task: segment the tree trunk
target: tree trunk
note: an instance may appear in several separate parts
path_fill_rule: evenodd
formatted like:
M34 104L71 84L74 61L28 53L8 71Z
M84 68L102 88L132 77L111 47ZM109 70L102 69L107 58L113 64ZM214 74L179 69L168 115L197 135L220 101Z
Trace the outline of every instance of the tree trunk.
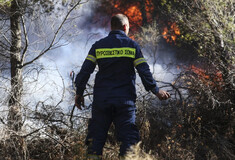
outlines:
M27 146L23 137L16 133L21 130L23 123L22 119L22 115L21 108L22 110L21 100L23 88L22 70L21 55L21 46L22 48L21 39L21 8L20 4L19 4L21 0L12 0L11 3L11 9L10 14L11 12L10 21L11 41L10 54L11 76L11 89L9 102L8 125L9 129L14 131L16 132L10 132L9 145L7 149L9 152L8 159L26 160L28 159L27 155Z
M15 131L17 131L21 130L22 124L21 102L21 100L23 87L22 80L21 56L21 26L20 22L21 18L20 8L19 4L17 0L13 0L11 3L11 13L10 20L11 40L11 45L10 50L11 56L10 54L11 74L11 88L9 104L8 123L9 128Z

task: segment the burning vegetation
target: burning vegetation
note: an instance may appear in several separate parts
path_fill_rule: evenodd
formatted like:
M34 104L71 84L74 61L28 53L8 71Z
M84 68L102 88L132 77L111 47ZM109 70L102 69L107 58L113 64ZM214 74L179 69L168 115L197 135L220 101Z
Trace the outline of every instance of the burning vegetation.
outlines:
M162 33L163 38L169 43L175 43L175 42L177 38L180 34L180 29L176 22L171 22L171 20L166 20L162 18L158 18L162 16L161 15L158 11L157 13L157 7L158 7L156 3L159 3L152 0L142 0L138 1L132 0L128 1L116 0L112 0L110 1L103 1L103 5L100 6L103 7L107 7L102 10L103 11L109 15L113 15L118 13L122 13L128 16L130 23L130 30L131 38L135 38L135 34L139 32L140 32L142 27L152 23L153 21L157 21L160 25L159 24L159 29Z
M146 92L142 87L138 87L137 110L137 124L140 130L141 142L127 155L127 159L177 159L204 160L235 159L235 84L235 49L234 2L230 0L224 0L224 4L219 0L127 0L100 0L93 10L95 20L103 16L102 25L107 26L106 18L117 13L124 13L130 18L132 37L144 44L148 51L153 53L155 59L160 38L165 40L169 46L177 48L180 46L180 56L185 55L190 56L197 55L195 59L186 63L180 61L180 65L175 66L178 71L173 82L157 81L160 87L166 87L171 94L171 99L166 102L160 102L152 95ZM63 110L61 104L49 105L44 102L38 102L36 106L24 105L23 120L30 121L35 125L25 126L31 129L28 132L8 130L8 123L6 118L0 116L0 121L2 125L0 144L0 159L46 159L50 160L73 159L86 159L86 148L84 143L90 110L91 106L84 107L83 112L72 115L68 112ZM104 149L103 160L118 159L119 144L115 138L114 126L111 126ZM85 93L85 98L92 99L92 92L93 84L88 84ZM71 93L76 92L72 89Z
M233 16L234 10L234 4L229 0L222 4L217 1L201 1L185 0L181 1L175 0L149 0L129 1L113 0L108 3L104 0L112 10L106 9L106 14L111 15L118 13L125 13L129 18L132 29L131 33L139 43L143 43L146 50L156 56L156 53L160 37L175 48L180 47L179 56L183 60L179 62L183 67L175 66L180 72L172 83L162 82L157 82L165 87L169 87L172 98L165 106L156 102L155 98L148 95L143 95L143 91L139 93L138 102L139 117L142 139L142 146L146 152L151 150L153 155L159 159L234 159L235 155L234 151L235 143L234 135L235 135L234 111L235 101L235 82L234 61L235 53L234 20ZM230 11L221 18L220 10L225 8ZM192 61L186 61L184 57L193 57Z
M166 27L168 26L164 27L164 28L162 33L163 37L166 41L171 43L176 41L177 36L181 35L180 34L180 30L176 23L175 22L173 23L169 23L171 22L168 23L170 27Z

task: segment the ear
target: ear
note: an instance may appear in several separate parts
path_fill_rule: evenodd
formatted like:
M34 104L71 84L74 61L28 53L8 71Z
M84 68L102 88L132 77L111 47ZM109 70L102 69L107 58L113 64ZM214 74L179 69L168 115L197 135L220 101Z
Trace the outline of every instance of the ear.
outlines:
M123 26L123 30L126 31L127 29L127 25L125 23Z

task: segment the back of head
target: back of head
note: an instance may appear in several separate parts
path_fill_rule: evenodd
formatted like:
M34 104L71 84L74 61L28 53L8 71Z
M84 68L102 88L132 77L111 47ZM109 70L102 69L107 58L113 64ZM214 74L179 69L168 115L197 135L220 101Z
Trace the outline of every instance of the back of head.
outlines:
M116 14L118 15L114 15L111 20L111 29L114 30L123 30L123 26L126 25L130 26L129 25L129 22L127 16L126 16L122 14Z

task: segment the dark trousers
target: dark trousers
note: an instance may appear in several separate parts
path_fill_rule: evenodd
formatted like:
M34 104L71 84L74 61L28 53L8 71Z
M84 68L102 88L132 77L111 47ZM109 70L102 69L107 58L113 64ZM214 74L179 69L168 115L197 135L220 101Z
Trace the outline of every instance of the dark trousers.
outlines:
M88 134L86 140L86 144L88 147L88 154L102 155L103 146L104 146L107 137L107 133L112 122L114 123L116 132L117 138L121 143L120 150L120 156L121 156L125 155L127 150L129 149L131 145L138 143L139 139L139 132L135 124L136 113L136 109L135 105L131 105L110 103L101 103L99 104L93 104L92 113L92 117L89 122L88 129Z

